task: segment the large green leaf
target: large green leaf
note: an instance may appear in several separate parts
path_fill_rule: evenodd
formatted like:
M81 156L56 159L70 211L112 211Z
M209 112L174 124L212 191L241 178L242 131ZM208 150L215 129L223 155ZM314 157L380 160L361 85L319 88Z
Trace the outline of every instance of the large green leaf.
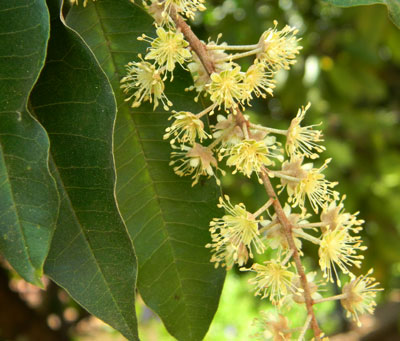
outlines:
M393 23L400 29L400 0L322 0L325 2L341 7L350 7L362 5L366 5L381 4L386 5L389 12L389 15Z
M190 179L177 177L168 165L171 149L168 142L161 139L169 122L167 113L158 109L154 113L151 105L143 105L135 110L129 108L119 87L119 82L125 72L124 65L130 61L138 59L137 53L145 53L146 45L135 38L142 33L155 36L152 20L142 9L126 0L99 0L84 7L74 7L67 17L68 23L80 33L91 47L110 79L117 97L118 111L115 135L115 153L117 169L117 197L120 209L133 239L139 263L138 288L145 302L160 316L169 332L179 340L201 340L206 333L217 307L224 278L224 270L215 270L209 261L210 257L209 251L204 247L209 240L208 224L212 217L221 214L215 209L219 190L212 179L192 188ZM193 103L193 97L185 92L184 88L190 84L190 76L185 72L177 72L173 84L167 86L167 95L174 103L175 109L197 111L201 108Z
M132 243L126 228L121 219L115 200L115 175L112 151L113 130L116 113L116 105L111 86L90 50L79 36L62 22L63 18L59 16L60 0L49 0L51 16L51 34L46 65L39 80L32 93L31 101L34 112L49 134L51 145L51 164L61 198L60 212L50 251L45 266L45 273L53 280L68 291L72 297L90 312L105 321L118 330L130 340L137 340L137 324L134 305L137 264Z
M44 0L0 1L0 198L0 251L19 274L28 281L40 285L43 265L50 243L58 210L58 198L55 183L48 170L48 159L49 141L45 131L35 119L27 112L27 99L44 63L49 32L49 14Z

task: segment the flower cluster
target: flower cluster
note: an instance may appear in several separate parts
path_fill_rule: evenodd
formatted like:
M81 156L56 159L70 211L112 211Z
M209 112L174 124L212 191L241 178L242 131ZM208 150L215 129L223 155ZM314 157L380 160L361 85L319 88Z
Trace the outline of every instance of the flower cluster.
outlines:
M272 317L265 315L261 321L264 329L255 335L263 338L270 337L276 340L289 340L300 330L299 340L303 338L308 328L312 328L318 337L312 305L329 300L339 299L350 316L359 324L359 314L373 312L378 283L368 275L356 277L353 269L361 267L363 246L360 234L363 221L357 218L358 213L351 214L344 211L344 198L335 189L337 182L328 180L324 173L332 159L316 164L325 147L320 144L324 141L318 124L305 125L303 121L310 106L310 102L298 110L287 129L280 129L254 124L243 112L255 97L263 99L273 96L276 73L282 69L289 70L301 49L295 28L286 26L279 31L278 23L263 33L256 44L234 46L216 41L201 42L179 26L178 15L193 19L195 12L205 10L204 0L147 0L147 9L156 22L156 38L142 34L138 39L149 44L147 54L126 65L127 74L121 81L121 87L134 108L150 101L156 110L160 102L166 112L173 105L164 92L166 80L172 81L176 66L191 72L194 85L185 90L197 91L196 102L201 94L211 103L202 112L173 111L169 118L171 125L166 128L163 138L169 140L172 149L170 165L179 177L189 176L194 187L202 177L213 177L219 185L220 177L225 175L221 162L232 169L232 174L240 173L249 178L256 177L265 187L270 198L256 212L250 213L243 203L233 204L227 195L220 198L218 207L224 210L222 217L213 219L210 223L211 242L205 246L211 250L211 263L229 269L236 265L242 270L256 273L249 281L256 295L269 300L276 306L279 315ZM318 246L320 273L306 272L301 263L303 245L309 242ZM307 314L302 328L292 328L283 313L295 304L306 304ZM344 284L342 294L331 297L322 297L322 285L335 282L340 288L345 277L350 279ZM274 257L258 265L256 255L265 253L268 248ZM237 60L253 56L253 62L245 71ZM285 189L288 201L282 207L277 198ZM270 181L271 177L279 180L277 195ZM206 119L216 113L213 126ZM251 267L246 267L249 258L254 261Z

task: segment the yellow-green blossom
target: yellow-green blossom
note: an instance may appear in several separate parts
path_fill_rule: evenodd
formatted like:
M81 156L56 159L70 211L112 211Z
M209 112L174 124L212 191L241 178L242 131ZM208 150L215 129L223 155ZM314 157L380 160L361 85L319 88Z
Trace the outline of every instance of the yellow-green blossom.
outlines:
M322 228L323 233L328 229L332 230L339 229L347 229L357 233L362 230L361 224L365 223L362 219L357 219L358 212L351 214L344 211L343 199L344 201L345 197L343 196L340 202L332 201L329 205L324 208L320 216L321 222L326 225Z
M216 267L220 263L225 265L227 256L230 254L234 263L238 263L240 265L244 265L244 260L247 260L249 254L252 259L253 255L252 249L254 248L259 255L265 251L265 247L262 241L258 228L258 223L261 221L247 211L245 205L241 203L236 205L232 205L227 194L224 199L220 198L218 207L224 208L226 214L221 218L214 218L210 223L210 228L212 243L205 246L214 249L214 254L211 261L216 263Z
M269 166L274 164L273 157L281 160L282 156L277 153L277 146L274 137L269 137L266 139L258 141L251 139L246 139L235 145L220 150L221 158L227 157L226 165L235 167L234 174L238 171L244 174L245 176L250 177L254 171L257 175L261 171L264 166Z
M322 235L319 250L319 263L325 277L328 281L333 282L333 272L340 287L341 283L336 268L337 265L344 274L350 273L347 267L353 266L360 267L361 263L360 259L365 258L361 255L357 255L357 251L363 251L367 249L367 247L361 245L361 238L358 236L354 237L350 235L347 229L337 229L333 230L329 230Z
M185 111L176 112L174 111L172 116L169 117L169 120L174 119L172 126L165 129L166 133L162 138L167 139L173 137L169 143L173 144L177 141L181 143L188 143L192 145L194 144L197 138L202 142L202 140L211 137L204 129L204 124L201 119L192 113Z
M211 81L210 75L208 73L205 69L201 61L196 53L192 52L192 62L188 64L188 69L190 70L193 80L194 84L186 89L184 89L188 91L195 90L199 93L195 99L196 103L201 92L205 90L207 83L208 85ZM231 69L231 63L218 63L217 60L226 57L227 55L224 51L220 50L210 50L206 52L211 63L214 65L216 74L222 71ZM211 45L212 46L217 43L210 41L207 46Z
M205 0L164 0L163 3L165 7L165 11L166 13L170 13L171 8L174 7L178 13L180 13L186 16L187 18L194 19L195 13L197 11L203 11L207 8L204 6ZM161 2L163 1L158 1Z
M263 341L267 340L280 341L288 341L292 340L292 331L289 326L289 322L287 318L280 314L276 315L271 312L265 313L267 312L260 312L261 318L254 319L254 324L261 330L251 335L251 339Z
M217 182L220 183L216 176L213 168L218 169L217 161L213 155L211 150L197 143L195 143L193 147L190 147L183 145L180 147L181 151L173 152L172 151L171 155L174 160L170 162L171 167L173 165L180 164L173 167L174 172L179 176L185 176L192 175L193 182L192 186L196 185L199 181L201 176L205 176L209 177L214 176ZM224 172L221 170L222 174Z
M154 100L154 105L153 110L156 109L160 101L162 102L164 110L169 110L168 106L172 106L172 104L168 99L164 93L165 86L161 76L162 76L161 71L156 69L155 66L147 62L142 61L138 62L131 62L126 65L128 75L121 79L123 92L127 94L134 92L124 101L128 101L134 98L132 105L132 107L139 107L144 102L148 100L151 104Z
M314 168L312 163L302 165L303 159L301 158L294 158L291 160L283 163L281 172L277 172L276 174L281 177L281 186L286 187L289 197L289 201L293 207L299 206L300 208L304 209L305 205L305 198L307 197L314 211L318 213L320 207L326 207L326 202L330 202L332 199L337 200L339 196L339 194L331 189L338 184L335 182L329 182L322 173L326 168L331 159L327 159L323 165L319 168Z
M379 282L375 282L375 278L369 276L373 271L371 268L366 275L362 275L358 277L352 279L352 281L344 285L342 292L345 296L341 301L342 306L346 309L347 313L347 317L352 317L354 321L356 321L358 326L361 327L361 323L359 319L359 315L367 313L373 314L376 304L374 300L377 292L384 289L378 288Z
M296 38L298 30L287 25L280 31L276 29L277 21L274 21L275 27L263 33L259 41L258 45L261 50L257 55L258 59L266 64L271 70L287 69L296 62L296 56L302 47L297 45L300 39Z
M244 79L244 84L247 91L247 96L246 100L248 101L252 98L251 94L254 93L258 97L266 98L267 95L272 96L273 94L273 90L275 87L275 81L271 78L273 77L273 73L267 69L263 63L257 61L251 66L250 66L246 72Z
M189 43L184 40L183 34L179 31L165 31L162 27L158 27L156 31L158 37L154 39L143 34L138 40L144 40L152 44L149 52L145 57L146 60L154 60L161 67L166 65L166 70L170 72L174 70L176 62L183 67L183 63L189 61L191 57L191 53L187 48Z
M312 159L316 159L320 156L316 153L322 153L325 149L325 147L319 145L318 143L323 141L321 131L312 129L317 125L304 126L303 128L300 124L304 118L306 112L312 104L308 103L306 107L301 107L298 112L295 118L293 119L287 132L286 146L286 150L287 154L291 157L308 157Z
M296 290L292 282L294 277L296 275L293 271L288 270L289 266L283 265L281 260L272 259L274 260L264 262L265 265L257 264L256 263L250 268L245 270L253 271L257 273L256 277L249 280L249 283L255 286L255 296L260 295L262 299L268 297L274 305L280 305L282 300L286 295L291 294Z
M224 107L225 111L226 110L237 107L239 102L243 101L246 97L246 89L243 83L244 78L243 74L240 70L240 66L237 66L232 69L222 71L219 73L212 73L210 77L211 79L211 83L206 85L207 90L210 95L210 98L213 103L217 104L219 108Z

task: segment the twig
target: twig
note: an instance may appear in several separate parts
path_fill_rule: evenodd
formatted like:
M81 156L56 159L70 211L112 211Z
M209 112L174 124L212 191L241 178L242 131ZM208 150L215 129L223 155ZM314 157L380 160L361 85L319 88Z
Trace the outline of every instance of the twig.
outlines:
M212 61L209 57L205 44L199 40L197 36L193 32L190 27L176 11L175 8L172 7L169 13L171 18L174 22L177 28L179 28L182 33L185 37L188 42L199 58L208 74L211 75L215 71L215 67Z
M300 256L294 242L292 229L293 227L291 223L286 216L274 190L267 173L264 170L261 174L262 180L267 193L270 198L274 199L273 206L278 218L281 223L284 232L290 248L293 252L293 257L300 279L301 283L304 293L305 302L308 314L311 316L311 326L314 332L316 340L320 340L321 331L317 322L313 308L313 300L311 297L311 293L301 261Z

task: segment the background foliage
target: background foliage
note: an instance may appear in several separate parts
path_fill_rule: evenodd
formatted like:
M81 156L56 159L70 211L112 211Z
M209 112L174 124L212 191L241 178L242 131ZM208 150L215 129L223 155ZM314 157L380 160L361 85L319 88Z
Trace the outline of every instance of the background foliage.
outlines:
M178 181L167 165L169 145L161 140L168 115L145 106L134 114L123 103L118 84L124 66L146 47L135 40L136 34L152 32L151 21L141 14L142 19L134 22L124 0L98 0L95 12L91 6L73 8L64 23L58 16L60 2L51 0L48 4L52 17L46 65L29 102L28 95L44 63L43 50L32 69L30 80L10 85L21 60L13 59L13 64L7 64L13 56L29 55L30 51L18 51L17 37L22 28L6 27L10 20L0 19L0 27L9 47L0 49L0 64L13 66L0 69L0 135L2 162L16 173L9 179L4 179L4 167L0 169L2 191L9 182L21 181L19 174L27 167L37 167L36 179L48 183L47 190L61 208L46 211L46 215L27 220L38 226L47 226L40 238L49 239L55 227L55 241L45 268L46 273L91 312L104 319L127 336L134 338L136 322L132 313L124 326L108 308L108 300L122 300L125 304L115 308L127 316L132 308L136 261L128 233L135 243L139 270L138 286L145 302L161 316L169 331L181 340L192 322L200 319L204 321L191 339L199 339L205 332L216 306L223 279L223 272L214 273L208 261L208 251L200 246L207 242L207 222L218 214L211 199L217 197L217 189L209 183L189 193L190 181ZM348 212L360 211L360 217L366 221L363 238L368 247L363 272L374 266L376 276L386 290L381 296L382 312L395 321L391 333L395 336L399 309L391 310L400 282L400 131L400 32L389 19L385 6L365 6L342 9L323 2L312 1L214 0L207 3L208 11L199 15L192 26L200 38L216 40L218 32L223 32L223 40L233 44L255 43L276 18L280 27L289 24L299 28L303 49L297 63L290 72L280 72L274 98L268 101L255 101L247 114L266 125L286 128L300 106L312 101L307 123L323 122L327 150L322 157L332 157L328 178L340 181L339 191L347 194L346 205ZM219 309L205 340L244 340L250 332L249 325L260 309L271 309L268 305L252 297L247 284L248 275L233 272L227 278ZM88 317L86 313L53 284L49 285L40 302L38 315L59 332L54 338L61 341L69 333L83 335L79 325ZM234 202L243 201L251 212L265 201L265 194L260 186L240 176L232 177L222 185ZM30 153L38 156L25 164L17 164L19 150L11 150L15 157L10 162L4 157L15 144L4 132L19 126L10 117L26 119L26 130L14 134L27 137L27 131L38 140L43 152L34 151L31 144L25 145L24 158ZM139 298L136 307L142 340L171 340L161 323ZM327 304L319 313L323 328L331 334L348 329L339 306ZM115 140L116 162L119 179L117 195L127 230L114 205L114 181L111 133L116 110L111 94L116 94L118 109ZM0 248L9 261L26 279L38 283L44 255L33 250L38 260L32 265L16 267L1 241ZM40 21L45 29L49 18L31 16L36 7L44 8L44 0L13 2L14 15ZM191 99L181 95L189 79L183 72L174 87L168 87L167 92L182 109ZM50 164L60 195L57 199L54 182L43 171L48 141L43 129L47 131L51 143ZM183 234L194 219L198 234ZM10 284L13 289L24 292L24 300L30 302L25 289L15 284ZM2 215L0 225L2 233L10 218ZM92 306L93 298L104 292L110 293ZM87 291L81 291L89 277L94 285ZM130 286L132 295L120 296L124 286ZM306 259L308 267L316 267L316 257ZM209 303L209 314L196 315L203 307ZM384 1L392 5L391 14L396 16L396 1ZM133 172L137 164L145 164L143 172ZM90 140L98 136L103 138L90 148ZM206 299L211 282L213 301ZM162 260L171 260L177 264L170 268ZM0 15L8 16L11 10L2 8ZM182 312L187 319L174 324ZM316 250L311 247L305 254L316 255ZM82 184L80 179L91 179L90 183ZM73 116L77 112L86 113L83 117ZM165 280L174 284L163 288ZM81 32L82 38L67 26ZM3 195L0 208L6 207ZM90 151L89 155L81 155L82 150ZM62 230L67 224L75 229ZM38 120L30 116L26 105ZM205 286L199 278L208 278ZM49 316L60 322L54 324Z

